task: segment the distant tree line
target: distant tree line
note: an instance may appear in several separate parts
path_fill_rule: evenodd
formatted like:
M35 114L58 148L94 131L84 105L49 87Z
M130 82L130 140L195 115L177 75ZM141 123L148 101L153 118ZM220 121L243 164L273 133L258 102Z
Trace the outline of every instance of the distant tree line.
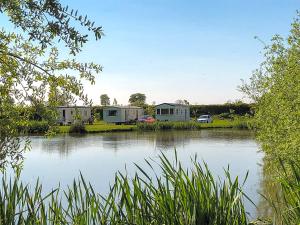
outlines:
M213 115L228 114L226 113L234 114L242 116L247 114L249 115L253 115L254 113L252 104L242 103L225 103L227 104L223 104L203 105L190 105L190 109L191 117L197 117L203 114L209 114Z

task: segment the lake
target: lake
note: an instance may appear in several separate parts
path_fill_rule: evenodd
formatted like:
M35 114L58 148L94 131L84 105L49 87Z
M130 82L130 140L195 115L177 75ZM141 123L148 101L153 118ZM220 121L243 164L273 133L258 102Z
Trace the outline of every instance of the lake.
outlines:
M100 193L104 194L108 191L109 185L113 180L115 174L118 170L125 171L125 166L128 173L132 174L136 171L134 162L145 167L144 158L156 160L158 155L163 152L170 158L174 157L174 149L176 148L179 158L185 167L191 166L190 158L197 154L198 159L206 162L215 176L225 177L223 170L229 166L232 176L239 176L241 182L249 170L249 176L245 185L244 189L246 193L255 203L259 203L260 199L257 193L260 189L262 176L262 165L263 153L259 152L259 145L255 142L253 133L247 130L221 129L205 129L197 131L175 131L153 132L132 132L110 133L90 134L82 136L76 136L64 135L51 138L47 138L40 136L35 136L31 137L32 150L25 154L24 168L21 175L23 181L33 183L38 177L42 183L45 190L50 190L60 184L63 188L71 184L74 178L78 178L81 171L87 181L90 181L93 185ZM246 202L247 211L251 212L251 217L255 217L257 212L254 206Z

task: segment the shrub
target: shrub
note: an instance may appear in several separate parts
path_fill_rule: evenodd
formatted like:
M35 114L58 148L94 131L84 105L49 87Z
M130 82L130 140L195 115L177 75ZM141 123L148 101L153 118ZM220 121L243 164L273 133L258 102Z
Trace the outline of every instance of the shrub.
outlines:
M70 126L69 133L86 133L87 131L84 124L80 122L78 122L74 123L74 124Z
M43 134L47 132L49 130L50 126L48 122L46 121L30 121L21 123L18 124L18 129L20 133L31 133L29 134L38 133Z
M234 104L236 103L230 103L230 104L210 105L191 105L190 107L191 117L198 117L203 114L207 114L216 115L223 114L224 116L233 114L231 113L233 112L237 115L243 115L248 114L252 115L253 114L252 107L253 109L253 105L244 103Z
M97 120L103 120L103 112L104 106L93 106L92 109L92 117Z

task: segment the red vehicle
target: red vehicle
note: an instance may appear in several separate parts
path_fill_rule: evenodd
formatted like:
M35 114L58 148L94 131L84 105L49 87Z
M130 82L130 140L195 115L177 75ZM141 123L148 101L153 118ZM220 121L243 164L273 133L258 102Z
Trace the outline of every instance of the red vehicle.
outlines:
M139 122L150 123L156 122L155 121L155 120L152 116L146 115L145 114L142 118L138 119Z

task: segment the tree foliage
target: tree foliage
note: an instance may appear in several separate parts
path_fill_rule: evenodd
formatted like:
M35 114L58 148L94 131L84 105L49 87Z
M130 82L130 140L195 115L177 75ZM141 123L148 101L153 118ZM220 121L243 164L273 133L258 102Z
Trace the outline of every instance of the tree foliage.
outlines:
M186 100L185 99L183 100L179 99L175 101L176 104L187 105L191 104Z
M110 99L108 95L107 94L103 94L101 95L100 96L100 102L102 106L105 106L110 105Z
M90 21L87 16L80 15L77 10L72 9L67 6L63 6L58 0L1 0L0 5L0 11L6 14L11 22L17 27L21 28L25 33L29 35L30 40L38 41L41 47L45 48L54 43L53 40L57 38L57 41L63 41L73 55L81 51L81 47L88 41L88 33L92 32L97 40L103 35L101 27L94 26L94 22ZM76 25L86 28L87 32L80 32Z
M265 59L261 64L259 69L255 70L251 78L249 83L245 83L241 86L241 90L246 93L249 98L256 103L255 113L255 117L258 129L258 139L261 141L263 150L267 153L267 157L274 158L279 157L286 160L299 161L300 145L300 55L300 15L299 12L293 23L289 35L286 39L278 35L273 36L271 45L265 47Z
M129 102L131 105L143 107L146 103L146 98L145 94L139 93L135 93L131 95L129 99Z
M116 105L114 106L118 105L117 99L115 98L114 98L113 103L113 105Z
M53 107L67 101L74 102L81 99L86 105L91 103L84 93L83 86L80 80L86 80L93 84L96 81L94 75L100 72L103 68L99 65L94 63L83 63L78 61L76 56L81 51L83 44L87 42L89 34L93 34L97 41L102 35L102 27L94 27L94 23L89 21L86 16L79 15L78 12L63 6L56 0L2 0L0 3L0 12L5 14L15 26L23 31L16 30L17 33L9 33L2 28L0 31L0 136L0 166L2 167L8 163L19 161L21 152L25 149L20 149L20 139L18 136L17 128L19 123L26 123L29 119L29 113L24 112L28 107L24 106L31 105L39 109L50 106ZM71 53L65 60L61 53L65 49ZM65 44L66 48L60 49L58 43L60 41ZM80 26L86 28L86 32L80 28Z

